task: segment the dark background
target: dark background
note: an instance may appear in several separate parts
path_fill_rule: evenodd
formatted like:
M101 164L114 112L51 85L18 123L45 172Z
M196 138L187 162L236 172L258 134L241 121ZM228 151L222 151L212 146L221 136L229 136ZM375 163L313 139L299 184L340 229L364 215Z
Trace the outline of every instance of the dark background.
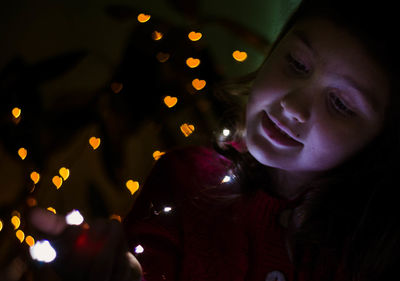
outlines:
M155 150L164 151L177 146L206 143L220 128L219 120L225 108L212 94L212 85L226 79L236 77L257 69L263 61L269 45L276 36L285 19L296 6L299 0L270 0L232 1L199 0L195 1L173 0L99 0L95 1L63 0L1 1L0 10L0 218L3 226L0 232L0 275L15 267L15 249L19 244L10 221L13 212L17 211L22 215L20 229L24 230L27 199L34 199L38 207L53 207L60 215L78 208L86 218L108 217L113 214L124 216L135 200L124 184L129 180L137 181L141 185L155 161L152 155ZM70 176L57 191L51 180L62 166L70 169ZM236 50L246 51L249 57L243 62L236 62L231 55ZM167 95L177 97L179 102L171 109L165 106L162 99ZM189 57L201 58L200 67L189 69L184 62ZM207 86L198 92L191 85L191 81L196 78L206 80ZM186 138L179 127L185 123L194 125L194 132ZM187 39L187 34L191 31L202 32L203 38L195 43ZM88 141L91 136L99 137L102 141L98 149L92 150ZM167 62L162 63L155 58L158 52L171 54ZM139 13L151 14L151 19L145 23L139 23L137 17ZM40 181L35 185L29 177L33 170L40 174ZM29 151L24 161L16 153L21 146ZM156 30L163 33L163 39L156 41L152 39L152 33ZM23 111L17 120L10 113L15 106ZM118 94L112 87L113 82L120 87Z

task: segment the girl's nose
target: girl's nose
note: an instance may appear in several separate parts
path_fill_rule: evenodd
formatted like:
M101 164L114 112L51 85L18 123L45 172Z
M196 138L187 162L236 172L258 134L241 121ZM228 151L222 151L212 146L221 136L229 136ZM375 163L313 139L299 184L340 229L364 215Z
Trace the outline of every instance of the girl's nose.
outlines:
M309 119L310 115L309 109L307 105L306 98L298 93L297 94L293 93L287 95L282 98L280 102L280 106L282 107L284 113L289 119L293 119L298 122L303 123L304 123Z

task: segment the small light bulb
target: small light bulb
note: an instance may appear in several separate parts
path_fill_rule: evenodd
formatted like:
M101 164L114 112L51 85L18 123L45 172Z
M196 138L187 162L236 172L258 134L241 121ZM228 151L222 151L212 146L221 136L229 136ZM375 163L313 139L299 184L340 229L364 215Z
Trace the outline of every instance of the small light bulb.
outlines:
M17 107L14 107L12 110L12 114L14 118L18 118L21 114L21 109Z
M231 177L229 176L225 176L221 182L222 183L230 182L231 181Z
M84 220L83 216L82 216L78 210L74 210L72 211L66 215L66 223L69 225L81 225Z
M163 211L166 213L168 213L172 211L172 207L168 206L164 207Z
M35 242L34 238L32 236L28 235L25 239L26 245L27 243L30 247L34 246Z
M230 130L228 129L223 129L222 134L226 137L230 135Z
M31 247L30 247L29 251L32 258L33 259L38 261L47 263L51 262L55 259L57 255L55 250L47 240L40 240L42 241L38 241Z
M37 184L39 182L40 178L40 174L38 172L34 171L30 174L30 176L31 180L35 183L33 184Z
M137 181L129 180L126 182L126 186L129 191L130 191L131 195L133 195L139 188L139 182Z
M18 229L20 225L21 222L19 217L16 215L14 215L11 219L11 223L13 224L14 228L14 230Z
M27 155L27 149L23 147L21 147L20 149L19 147L18 154L23 161L26 157Z
M140 254L144 252L144 248L140 245L137 245L139 246L136 246L134 251L135 251L136 254Z
M48 207L47 210L55 214L57 213L55 209L52 207Z
M25 237L25 235L23 231L22 230L18 230L16 233L16 236L17 238L20 242L21 243L24 241Z

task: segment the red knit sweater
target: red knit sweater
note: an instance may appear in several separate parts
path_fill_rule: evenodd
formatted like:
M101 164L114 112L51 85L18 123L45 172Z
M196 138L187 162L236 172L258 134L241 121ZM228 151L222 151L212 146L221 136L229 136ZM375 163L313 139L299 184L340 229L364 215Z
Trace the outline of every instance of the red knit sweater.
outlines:
M250 196L242 196L231 205L219 208L205 197L206 189L215 186L231 184L228 179L231 162L210 148L197 147L171 151L158 160L131 211L125 220L125 225L129 246L142 265L146 281L164 280L201 281L243 281L281 281L294 279L294 268L289 258L285 245L285 228L279 222L280 215L285 210L293 207L294 202L273 197L261 190ZM143 248L143 253L134 253L138 244ZM298 281L305 280L305 273L299 273Z

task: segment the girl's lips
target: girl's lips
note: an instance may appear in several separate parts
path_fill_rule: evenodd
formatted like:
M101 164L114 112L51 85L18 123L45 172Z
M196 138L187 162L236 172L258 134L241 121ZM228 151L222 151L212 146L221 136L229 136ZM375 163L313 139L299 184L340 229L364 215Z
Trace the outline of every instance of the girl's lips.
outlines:
M269 139L278 144L283 146L292 147L302 146L302 143L298 142L283 131L270 119L266 112L263 112L262 121L262 126Z

